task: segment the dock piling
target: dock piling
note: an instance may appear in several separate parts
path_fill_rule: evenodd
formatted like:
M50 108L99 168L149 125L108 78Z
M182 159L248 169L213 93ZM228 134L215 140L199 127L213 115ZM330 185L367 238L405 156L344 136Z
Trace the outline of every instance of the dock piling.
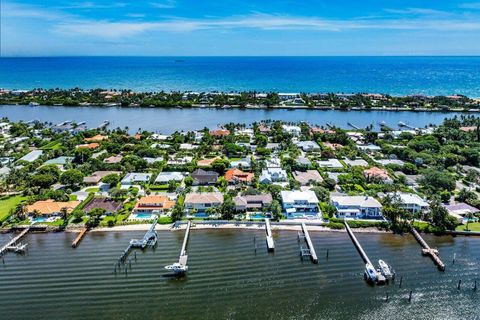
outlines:
M452 264L455 264L456 257L456 253L455 252L453 256L453 260Z
M399 288L401 288L402 287L403 277L402 275L400 279Z
M329 257L329 249L327 249L326 252L326 258L328 261Z
M411 290L409 294L408 302L410 303L411 302L412 296L413 291Z
M475 279L474 284L473 291L477 291L477 282Z
M386 292L386 299L387 303L389 299L389 294L390 293Z
M457 290L460 290L461 286L462 279L461 281L461 278L458 282L457 286Z

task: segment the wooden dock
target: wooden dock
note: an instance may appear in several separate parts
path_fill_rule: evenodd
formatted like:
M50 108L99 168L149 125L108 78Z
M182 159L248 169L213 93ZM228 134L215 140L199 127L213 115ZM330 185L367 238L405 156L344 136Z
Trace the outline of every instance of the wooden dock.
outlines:
M88 230L88 228L86 227L84 228L83 228L72 243L72 248L76 248L77 247L79 243L83 238L86 234Z
M182 246L180 253L179 259L178 263L182 265L183 266L187 266L188 256L186 250L189 238L189 236L191 225L191 221L188 221Z
M26 227L28 228L23 229L18 235L13 238L6 244L2 247L0 249L0 256L4 255L8 250L11 250L11 248L15 247L16 242L20 240L30 229L30 227Z
M123 263L124 263L130 252L133 248L139 248L143 250L148 246L152 247L156 245L157 241L157 234L155 230L155 229L157 222L157 216L155 216L154 221L147 232L145 234L143 238L144 239L132 239L129 244L127 248L122 252L117 261L118 264Z
M373 265L367 255L358 241L355 236L353 232L346 221L344 221L345 226L348 233L359 253L365 263L371 264Z
M316 263L318 263L318 258L312 242L307 228L304 222L303 221L301 225L305 240L307 244L308 248L308 254L313 262Z
M422 247L422 254L430 256L441 271L445 271L445 265L440 258L438 254L438 250L430 248L429 246L424 240L415 228L411 225L410 224L410 229L412 234Z
M274 251L275 247L275 246L271 230L270 221L270 219L266 218L265 219L266 237L266 239L268 251Z

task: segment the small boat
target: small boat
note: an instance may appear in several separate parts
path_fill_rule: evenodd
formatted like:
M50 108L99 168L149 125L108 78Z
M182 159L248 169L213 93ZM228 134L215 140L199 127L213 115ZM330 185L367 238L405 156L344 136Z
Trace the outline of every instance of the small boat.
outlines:
M401 127L405 127L406 125L404 122L400 121L399 120L398 125Z
M165 269L171 271L172 271L176 274L183 274L187 272L188 268L188 266L183 265L177 262L178 263L174 263L171 265L165 266Z
M377 272L374 267L371 263L367 263L365 266L365 276L368 281L376 282L378 278L378 276Z
M379 269L382 275L387 279L393 279L395 275L395 273L391 267L392 266L390 266L382 260L380 260L378 261L379 265Z
M29 105L31 107L39 106L40 104L36 102L30 102Z

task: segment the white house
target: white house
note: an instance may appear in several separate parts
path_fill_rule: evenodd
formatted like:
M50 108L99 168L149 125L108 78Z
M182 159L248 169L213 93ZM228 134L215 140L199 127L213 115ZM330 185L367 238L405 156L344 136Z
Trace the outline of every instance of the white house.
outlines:
M182 181L184 178L185 177L183 173L181 172L161 172L157 177L155 180L155 183L160 184L165 184L172 180L178 182Z
M280 182L287 181L287 172L284 170L280 168L271 168L263 169L259 180L260 183L267 183Z
M20 160L22 161L33 162L38 159L39 159L43 152L42 150L34 150L32 151L26 155L19 159Z
M251 159L247 157L248 158L242 158L242 159L230 162L231 167L235 168L239 168L240 167L246 169L250 168L251 166Z
M412 213L416 213L423 212L427 211L429 209L429 205L426 201L416 194L404 193L389 193L388 195L392 197L398 197L398 199L401 203L401 207L406 210Z
M329 159L327 160L321 160L317 161L317 164L322 168L326 168L339 169L344 167L338 159Z
M304 191L294 190L296 191L281 191L282 205L284 210L287 214L287 218L293 218L307 215L312 216L318 216L319 210L318 205L319 201L314 192L310 190Z
M317 150L321 149L320 148L320 146L314 141L299 141L295 143L297 147L302 149L303 151L307 152Z
M282 125L282 129L286 132L294 136L299 136L301 133L301 128L298 126L286 125Z
M139 183L148 183L153 175L150 173L128 173L121 181L122 186L123 185L131 185Z
M201 212L203 212L210 208L218 207L222 205L224 198L222 193L216 192L208 192L204 193L188 193L185 198L184 205L186 210L195 210Z
M337 210L337 218L373 218L377 219L382 218L381 210L382 206L375 198L367 196L332 196L331 201Z

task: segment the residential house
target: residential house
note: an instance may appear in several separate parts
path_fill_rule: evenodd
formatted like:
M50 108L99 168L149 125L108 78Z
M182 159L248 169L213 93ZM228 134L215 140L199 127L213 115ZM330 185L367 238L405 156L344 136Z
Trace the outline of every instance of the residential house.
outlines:
M87 142L100 142L108 139L108 136L103 135L99 134L98 134L94 136L89 138L85 138L83 139Z
M237 211L256 210L260 210L266 208L270 206L272 202L272 198L271 194L266 193L268 194L250 195L236 196L234 199L236 212Z
M299 141L295 143L297 147L301 149L306 152L317 151L315 150L320 150L320 146L314 141Z
M310 215L317 216L319 212L319 206L318 208L319 201L314 191L309 190L305 191L300 191L296 190L294 191L281 191L281 196L283 209L287 214L287 218L292 218L299 217L307 215L312 216Z
M200 167L210 167L215 160L220 159L222 158L220 157L216 156L218 157L209 158L200 160L197 161L197 166Z
M472 206L462 202L450 205L444 205L444 206L447 210L449 214L450 215L456 218L460 223L464 222L468 215L480 212L480 210Z
M367 219L369 218L378 219L382 218L381 210L382 206L379 201L372 197L368 196L331 196L331 202L337 210L337 218L348 218L359 219L363 218Z
M110 215L115 213L121 209L122 207L122 202L116 201L110 198L102 197L98 197L100 198L93 198L83 207L83 211L88 213L89 212L94 209L104 209L106 215Z
M225 174L225 178L227 182L232 183L242 182L245 183L249 183L253 180L254 176L254 174L250 172L245 172L236 168L233 168L228 170Z
M104 177L111 174L115 174L119 175L122 173L119 171L97 171L93 173L91 174L93 175L84 177L83 180L84 184L89 185L95 185L99 183L103 177Z
M180 157L172 155L173 156L170 156L167 162L168 165L177 166L181 166L190 164L193 160L193 157L189 156Z
M169 183L169 181L181 182L184 178L185 177L184 173L180 172L160 172L158 176L156 177L155 182L157 184L165 184Z
M148 183L153 175L150 173L129 173L121 180L121 184L124 186L128 186L140 183Z
M301 128L299 126L287 125L282 125L282 130L294 136L299 136L301 133Z
M216 130L212 130L209 132L211 136L218 137L222 137L226 136L230 134L230 131L226 129L218 129Z
M136 213L161 214L164 214L170 211L174 207L176 202L170 199L169 197L161 195L149 195L151 196L146 196L139 199L135 205L133 212Z
M219 176L217 172L213 171L207 171L202 169L198 169L194 171L193 171L191 175L193 179L193 184L196 185L208 185L215 184L217 181Z
M88 149L92 150L97 148L101 145L99 143L93 142L91 143L85 144L81 144L76 146L77 149Z
M373 160L376 162L384 166L389 165L394 165L403 166L405 164L402 160L396 159L381 159L377 160Z
M416 194L406 193L389 193L388 196L393 197L398 199L401 204L400 205L401 208L406 210L413 214L426 212L429 208L429 203Z
M313 183L319 183L323 181L323 179L317 170L308 170L304 172L302 171L296 171L292 172L292 174L295 180L299 182L302 186L309 185Z
M230 166L234 168L238 168L249 169L251 166L251 159L247 157L248 158L243 158L239 160L232 161L230 162Z
M308 158L299 156L295 160L296 164L305 167L311 167L312 165L311 161Z
M338 159L328 159L326 160L321 160L317 161L317 163L319 166L319 167L323 168L340 169L344 167Z
M184 205L186 210L195 210L199 212L204 212L208 209L218 207L222 205L224 200L223 194L219 192L208 192L204 193L188 193L185 198Z
M393 180L389 177L388 173L385 169L381 169L377 167L372 167L372 168L364 170L364 175L368 182L380 182L384 183L389 184L393 183Z
M288 177L287 172L281 168L277 167L270 167L268 168L263 170L259 179L259 182L263 183L268 184L276 182L283 182L287 181Z
M80 203L80 201L57 202L51 199L47 200L41 201L36 202L31 205L26 206L26 210L29 215L40 215L48 217L60 216L63 208L67 209L67 213L71 213Z
M367 167L369 166L368 162L363 159L352 159L354 160L348 159L347 158L343 160L349 167L357 166L362 167Z
M122 155L114 155L116 156L111 156L104 159L103 162L107 164L113 164L120 163L122 161L123 157Z
M26 155L19 159L19 161L33 162L38 159L42 156L43 152L42 150L34 150L32 151Z

